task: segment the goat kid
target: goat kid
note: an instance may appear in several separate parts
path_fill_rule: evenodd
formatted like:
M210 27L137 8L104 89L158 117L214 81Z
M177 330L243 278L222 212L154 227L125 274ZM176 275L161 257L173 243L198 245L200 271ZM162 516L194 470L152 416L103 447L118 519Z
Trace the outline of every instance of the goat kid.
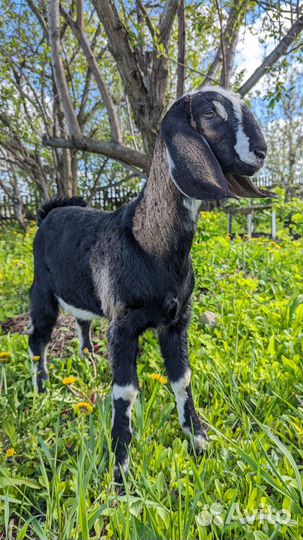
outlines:
M40 358L37 368L38 391L42 392L47 378L46 351L60 306L76 318L81 347L91 349L90 320L105 316L110 322L108 337L109 355L113 372L113 399L112 440L116 455L115 480L121 482L121 469L127 470L127 447L131 439L131 410L139 390L136 363L139 336L149 327L156 328L167 373L175 395L182 429L192 440L198 451L203 449L207 440L207 434L195 410L190 383L191 374L187 346L187 331L191 310L191 297L194 287L194 278L190 255L190 251L196 228L201 200L220 199L230 197L266 197L272 195L256 187L248 177L262 167L266 153L266 145L262 134L252 114L239 97L221 88L210 87L196 93L186 95L174 103L162 121L161 133L157 141L148 182L138 198L116 211L110 213L83 207L85 203L80 199L54 200L41 208L38 221L40 226L34 241L35 272L30 294L33 331L29 340L30 354Z

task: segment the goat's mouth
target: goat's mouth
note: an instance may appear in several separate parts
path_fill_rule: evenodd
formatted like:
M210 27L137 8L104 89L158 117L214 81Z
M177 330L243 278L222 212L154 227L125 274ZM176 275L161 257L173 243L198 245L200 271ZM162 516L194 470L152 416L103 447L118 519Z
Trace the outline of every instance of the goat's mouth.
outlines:
M259 187L247 176L236 174L225 174L229 189L235 197L258 198L268 198L266 197L274 198L278 197L273 192L263 189Z
M233 172L240 175L252 176L258 172L263 166L264 164L264 160L259 160L258 163L248 163L238 158L236 158L234 166L234 170Z

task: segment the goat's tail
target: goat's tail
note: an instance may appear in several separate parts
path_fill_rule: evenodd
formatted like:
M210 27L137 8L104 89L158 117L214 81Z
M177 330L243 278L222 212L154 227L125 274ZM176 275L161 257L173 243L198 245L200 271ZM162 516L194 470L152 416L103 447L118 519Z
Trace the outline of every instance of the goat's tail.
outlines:
M43 204L37 213L37 222L39 226L46 217L53 209L61 207L72 206L78 206L83 207L87 206L87 202L81 197L75 197L56 197L51 199L47 202Z

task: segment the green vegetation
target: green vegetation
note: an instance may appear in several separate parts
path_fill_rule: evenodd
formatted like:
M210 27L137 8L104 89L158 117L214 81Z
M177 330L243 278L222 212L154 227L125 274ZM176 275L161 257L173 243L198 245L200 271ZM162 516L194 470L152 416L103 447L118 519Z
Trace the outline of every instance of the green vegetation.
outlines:
M193 316L189 339L195 401L209 429L210 446L201 458L192 453L180 430L172 392L164 379L156 381L155 373L165 374L154 334L149 331L141 340L139 374L142 390L135 406L133 443L130 454L131 466L125 494L119 496L112 483L113 460L110 445L111 401L110 394L111 373L106 356L105 322L96 324L94 334L99 347L95 370L91 356L80 357L76 338L68 344L61 359L50 355L50 382L48 394L42 396L32 393L31 368L27 353L27 336L1 333L0 338L0 377L1 385L0 408L1 434L0 445L0 538L82 540L105 538L141 540L180 540L240 538L250 540L303 538L303 464L303 374L302 365L303 321L303 239L293 241L285 228L278 243L263 239L230 241L226 234L228 217L220 213L208 213L202 215L192 252L196 276ZM0 320L26 312L32 273L32 243L34 227L25 236L7 227L0 242ZM206 310L218 313L218 323L214 331L202 324L201 315ZM93 410L77 411L75 405L80 402L92 404ZM301 208L296 207L296 225L300 228ZM63 379L70 376L78 378L71 384L64 384Z

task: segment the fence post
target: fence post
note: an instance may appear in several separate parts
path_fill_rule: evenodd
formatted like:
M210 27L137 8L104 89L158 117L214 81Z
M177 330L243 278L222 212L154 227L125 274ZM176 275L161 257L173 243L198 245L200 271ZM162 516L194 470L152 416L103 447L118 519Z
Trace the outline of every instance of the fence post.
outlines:
M274 208L272 210L272 239L275 240L276 238L276 212Z
M231 238L232 235L232 225L233 217L232 212L229 212L228 217L228 231Z
M248 215L247 213L247 217L248 235L248 239L251 239L253 230L253 214L251 211Z

